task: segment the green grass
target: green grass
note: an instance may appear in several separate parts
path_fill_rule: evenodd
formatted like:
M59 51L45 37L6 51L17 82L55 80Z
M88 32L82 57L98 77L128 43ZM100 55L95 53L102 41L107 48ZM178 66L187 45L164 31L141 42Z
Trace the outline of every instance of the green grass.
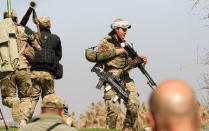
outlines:
M9 131L17 131L19 129L17 128L9 127ZM6 131L5 127L0 127L0 131Z
M79 129L79 131L118 131L120 130L115 130L103 129Z
M100 129L79 129L79 131L120 131L118 130L114 130ZM11 128L13 127L9 128L9 131L17 131L19 129L17 128ZM6 127L0 127L0 131L6 131L5 128Z

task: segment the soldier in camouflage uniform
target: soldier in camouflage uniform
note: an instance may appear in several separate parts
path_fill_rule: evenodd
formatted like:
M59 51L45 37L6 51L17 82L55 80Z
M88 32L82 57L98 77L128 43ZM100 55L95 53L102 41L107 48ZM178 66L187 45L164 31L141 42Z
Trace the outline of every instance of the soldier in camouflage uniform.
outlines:
M131 25L127 22L121 19L116 19L111 25L112 31L108 34L110 35L101 40L98 46L97 57L97 61L103 64L105 72L112 72L116 77L117 75L126 86L126 88L130 91L129 100L125 105L127 109L125 121L124 119L124 130L132 130L135 121L137 117L137 112L140 104L138 98L138 93L136 87L135 89L134 81L129 77L129 73L127 72L131 69L134 68L137 63L134 60L133 62L124 48L123 48L125 44L129 44L124 40L126 33L127 29L131 28ZM120 101L113 102L113 100L116 96L117 94L112 89L108 90L107 88L108 84L105 86L104 97L107 114L106 123L108 127L106 128L115 129L116 127L118 115L120 111ZM141 57L146 64L147 60L145 56L141 56Z
M41 16L39 20L40 25L41 37L42 50L40 51L36 51L35 53L35 57L32 63L31 71L31 75L33 90L33 109L32 109L34 113L34 111L39 98L41 94L42 98L47 95L52 94L55 92L54 89L54 83L55 75L54 77L55 71L55 62L60 60L62 56L62 50L60 38L56 35L51 33L50 29L51 27L50 18L47 16Z
M12 116L14 120L20 123L20 125L24 126L28 120L32 117L31 110L32 106L31 104L32 100L30 96L32 93L32 86L30 72L30 67L29 60L32 60L33 58L34 53L34 49L39 50L41 50L41 48L35 37L32 30L27 27L22 26L18 24L17 23L17 18L16 11L12 10L12 20L14 21L16 28L16 36L12 36L17 39L17 48L19 56L19 64L17 68L14 72L9 73L6 77L2 78L0 83L2 99L2 103L6 106L12 108ZM4 12L4 18L8 18L8 11ZM20 98L16 98L16 86L18 90L18 97Z
M58 96L54 94L50 94L52 95L48 95L43 98L41 106L41 114L32 118L29 122L27 126L19 130L20 131L76 131L78 130L72 127L67 126L67 125L61 116L62 116L64 112L63 107L63 100Z

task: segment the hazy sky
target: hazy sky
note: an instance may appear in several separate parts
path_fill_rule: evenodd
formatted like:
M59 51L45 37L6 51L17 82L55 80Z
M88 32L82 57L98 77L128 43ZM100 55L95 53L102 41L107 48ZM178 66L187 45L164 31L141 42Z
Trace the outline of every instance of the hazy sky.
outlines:
M198 10L198 7L191 11L191 9L194 2L189 0L117 0L42 0L35 0L37 3L36 11L38 16L46 15L50 16L52 25L52 32L59 35L62 41L63 53L63 57L61 62L64 66L64 78L56 81L55 92L68 102L69 106L70 112L75 111L77 116L85 111L92 101L96 101L103 100L103 90L97 90L95 86L98 80L96 74L90 72L90 70L94 64L87 61L85 58L84 50L89 47L97 45L100 40L107 35L110 30L110 23L116 18L122 18L132 24L132 28L127 33L126 40L131 43L134 43L134 47L138 52L138 54L147 56L148 62L146 69L157 83L169 78L179 78L185 80L192 85L199 99L206 98L205 91L200 90L200 83L199 79L202 73L209 71L208 67L200 65L200 63L206 51L204 48L208 48L209 38L208 36L209 32L208 28L204 27L209 21L201 18L199 14L202 14L203 10ZM140 95L139 97L140 101L148 101L148 98L151 91L150 87L146 84L146 79L138 69L135 69L130 72L131 76L135 81L136 86ZM11 0L13 9L17 10L18 15L20 20L28 8L30 0ZM4 106L0 103L0 105L6 118L11 118L10 109ZM0 0L0 12L6 11L6 0ZM30 21L28 25L33 29L36 30L34 24ZM36 109L36 115L39 112L40 104Z

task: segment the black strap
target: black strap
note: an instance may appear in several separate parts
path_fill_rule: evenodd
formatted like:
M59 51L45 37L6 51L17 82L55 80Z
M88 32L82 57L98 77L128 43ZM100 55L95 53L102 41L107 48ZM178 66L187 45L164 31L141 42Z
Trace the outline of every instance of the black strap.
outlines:
M63 123L56 123L54 124L47 129L46 131L50 131L51 130L57 126Z

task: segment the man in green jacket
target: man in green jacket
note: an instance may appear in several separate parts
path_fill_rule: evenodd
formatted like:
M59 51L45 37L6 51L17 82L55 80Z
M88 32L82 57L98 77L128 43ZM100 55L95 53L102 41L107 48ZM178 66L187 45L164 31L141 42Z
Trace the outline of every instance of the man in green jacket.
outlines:
M36 116L31 119L28 124L28 125L23 128L22 128L18 131L76 131L78 130L72 127L67 126L65 122L61 116L63 116L64 112L63 105L63 101L61 98L54 94L52 94L44 97L41 106L41 115Z

